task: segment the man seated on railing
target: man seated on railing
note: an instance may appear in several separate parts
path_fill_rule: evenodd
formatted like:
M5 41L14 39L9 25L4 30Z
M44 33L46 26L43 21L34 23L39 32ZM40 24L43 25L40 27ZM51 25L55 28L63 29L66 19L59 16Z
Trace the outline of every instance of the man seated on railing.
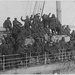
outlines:
M6 17L8 18L4 21L3 26L4 29L5 27L7 32L9 30L10 31L12 27L12 24L10 20L10 17Z

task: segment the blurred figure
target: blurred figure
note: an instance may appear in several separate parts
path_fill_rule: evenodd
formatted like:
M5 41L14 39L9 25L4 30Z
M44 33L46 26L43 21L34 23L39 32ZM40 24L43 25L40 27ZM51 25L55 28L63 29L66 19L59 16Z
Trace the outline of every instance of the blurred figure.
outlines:
M56 34L56 30L59 35L61 31L61 25L59 21L55 16L53 13L52 16L50 19L50 26L52 33L52 34Z
M65 38L63 36L62 38L59 42L59 43L61 47L61 49L66 49L66 45L67 45L65 41Z
M4 21L3 26L4 29L5 27L7 32L9 30L10 31L12 27L12 24L10 20L10 17L6 17L8 18Z
M41 21L39 17L40 17L39 14L35 14L33 20L32 24L32 28L36 29L39 28L40 23Z
M31 23L29 18L30 17L26 16L26 19L23 19L21 15L21 21L25 22L24 23L24 26L26 30L30 29L30 28Z
M70 36L70 29L68 24L64 30L66 35Z
M22 26L22 24L16 19L18 18L14 18L13 23L13 27L17 25Z
M71 34L71 40L75 40L75 30L73 30Z
M43 14L42 18L43 20L42 19L43 25L44 28L50 27L49 23L50 25L50 22L49 16L50 16L51 13L49 13L49 15Z
M18 18L14 18L13 23L13 25L12 34L15 39L17 39L17 35L20 33L22 25L17 19Z

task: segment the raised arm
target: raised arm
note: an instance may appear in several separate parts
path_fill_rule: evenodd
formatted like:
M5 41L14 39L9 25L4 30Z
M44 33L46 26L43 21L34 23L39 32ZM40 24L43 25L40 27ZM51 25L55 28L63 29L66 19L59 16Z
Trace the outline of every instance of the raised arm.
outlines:
M48 15L48 18L51 14L50 12Z
M25 21L22 17L21 15L21 21L24 21L25 23Z

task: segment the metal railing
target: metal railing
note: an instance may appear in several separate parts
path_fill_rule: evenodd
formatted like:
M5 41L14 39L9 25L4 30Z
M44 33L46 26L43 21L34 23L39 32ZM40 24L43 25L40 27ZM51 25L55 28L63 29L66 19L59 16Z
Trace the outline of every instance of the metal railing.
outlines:
M0 69L1 71L5 71L10 69L24 67L29 67L39 65L44 65L53 63L58 62L64 62L65 60L69 60L74 59L74 54L73 56L72 51L66 52L66 50L65 49L61 49L60 51L59 49L59 53L54 53L54 55L46 52L40 55L36 53L30 53L26 54L28 53L23 54L19 54L9 55L4 55L0 56Z

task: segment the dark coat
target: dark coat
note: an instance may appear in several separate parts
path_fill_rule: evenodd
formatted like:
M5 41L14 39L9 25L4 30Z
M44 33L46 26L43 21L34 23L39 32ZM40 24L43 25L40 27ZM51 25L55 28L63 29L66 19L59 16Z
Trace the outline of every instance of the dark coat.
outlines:
M4 21L3 26L5 28L13 27L12 26L11 21L7 19L7 20Z

